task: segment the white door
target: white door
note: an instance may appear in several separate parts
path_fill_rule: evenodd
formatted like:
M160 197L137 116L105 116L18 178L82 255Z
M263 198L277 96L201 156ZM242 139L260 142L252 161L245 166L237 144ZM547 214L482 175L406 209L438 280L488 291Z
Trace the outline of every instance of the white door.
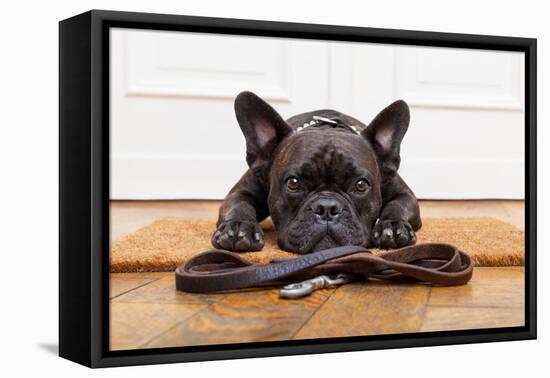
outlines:
M348 113L368 123L382 108L398 98L406 100L411 107L411 125L402 147L402 174L419 198L523 198L523 116L523 55L518 53L425 48L369 44L310 41L116 29L111 32L111 199L221 199L246 169L244 140L233 114L233 99L241 90L251 90L270 102L284 117L310 110L329 107Z

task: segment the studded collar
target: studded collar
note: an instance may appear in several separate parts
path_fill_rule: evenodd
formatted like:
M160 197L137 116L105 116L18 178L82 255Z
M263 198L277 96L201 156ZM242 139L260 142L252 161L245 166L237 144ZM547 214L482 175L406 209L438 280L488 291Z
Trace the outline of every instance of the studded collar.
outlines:
M308 128L315 127L328 126L332 128L342 128L350 130L359 136L360 132L355 126L346 123L339 118L333 117L335 118L328 118L320 116L313 116L311 121L305 123L301 126L296 129L296 133L302 131Z

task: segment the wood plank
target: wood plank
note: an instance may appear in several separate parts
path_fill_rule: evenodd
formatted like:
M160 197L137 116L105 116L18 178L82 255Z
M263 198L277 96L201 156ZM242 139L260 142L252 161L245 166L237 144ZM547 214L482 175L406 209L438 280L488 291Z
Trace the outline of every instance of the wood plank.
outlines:
M501 267L497 268L487 267L475 267L472 279L467 285L455 287L433 287L431 293L428 305L433 306L474 307L499 307L510 308L508 307L524 308L524 267Z
M524 201L502 201L501 205L502 205L506 212L509 218L508 217L508 222L523 230L525 229L525 208Z
M110 278L118 278L125 279L123 278L136 279L148 278L151 279L159 279L167 277L172 277L173 273L171 272L129 272L125 273L110 273Z
M496 218L504 221L508 218L508 214L502 206L503 201L485 200L478 201L474 200L435 200L424 200L419 202L422 217L472 217L487 216Z
M476 267L471 281L466 285L455 287L433 287L429 301L425 319L421 331L435 331L508 327L524 325L524 267Z
M429 306L426 312L426 316L423 324L421 328L422 332L450 330L478 329L483 328L492 328L522 326L524 325L524 312L523 308L487 307L468 307L446 306Z
M450 288L416 284L392 284L373 281L367 284L361 283L346 285L336 290L328 289L314 293L311 297L296 301L279 300L277 290L262 290L205 296L175 292L172 273L163 273L162 278L119 296L113 300L112 346L119 349L163 347L296 339L414 332L519 326L524 325L523 290L523 268L519 267L504 268L476 268L470 285ZM138 279L140 274L130 274L129 281ZM128 274L114 274L123 277Z
M183 201L110 201L111 219L111 223L110 240L116 240L137 230L151 223L157 219L168 216L177 216L216 220L221 201L205 201L185 200Z
M289 340L296 333L330 295L334 289L325 289L314 292L311 296L296 300L286 300L278 298L278 290L263 290L235 293L226 295L222 301L214 303L204 310L146 344L147 347L166 347L188 345L221 344L281 340Z
M430 287L422 284L391 284L372 281L368 283L353 283L338 288L335 292L295 336L294 339L305 339L349 336L370 335L413 332L420 328L423 320L426 305L429 295Z
M163 273L163 278L157 280L148 284L121 295L111 300L115 303L140 303L163 304L208 304L222 300L225 294L212 294L208 295L187 293L176 290L175 283L175 276L173 272L171 273Z
M200 311L206 307L206 305L174 304L167 304L115 303L111 302L110 309L110 350L122 350L142 348L145 343L160 333L164 332L176 324Z
M109 298L112 299L123 294L139 287L143 286L156 280L155 278L131 278L116 276L115 277L111 276L109 286L110 294Z

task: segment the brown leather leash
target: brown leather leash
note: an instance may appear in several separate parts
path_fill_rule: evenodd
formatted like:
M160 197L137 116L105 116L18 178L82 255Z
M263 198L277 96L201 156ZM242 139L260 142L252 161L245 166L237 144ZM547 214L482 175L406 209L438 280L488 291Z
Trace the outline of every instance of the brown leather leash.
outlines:
M277 286L293 283L282 288L280 292L281 297L296 298L309 294L318 288L346 283L353 280L365 280L369 278L398 281L414 281L430 283L435 285L450 286L466 284L471 278L473 270L473 262L469 256L452 245L439 243L424 243L388 251L376 255L361 246L343 246L315 252L291 259L273 260L268 264L253 264L244 259L237 253L221 250L211 250L195 256L176 269L176 289L193 293L210 293L264 286ZM332 279L327 275L338 275Z

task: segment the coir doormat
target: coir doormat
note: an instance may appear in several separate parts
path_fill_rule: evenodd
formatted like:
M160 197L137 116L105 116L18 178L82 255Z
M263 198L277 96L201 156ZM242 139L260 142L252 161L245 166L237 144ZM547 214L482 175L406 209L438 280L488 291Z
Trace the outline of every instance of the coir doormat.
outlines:
M215 228L215 221L175 217L166 217L158 220L121 239L112 242L110 254L110 272L171 271L194 255L213 248L209 241ZM417 233L417 242L440 242L452 244L471 255L477 266L515 266L524 264L524 232L511 225L492 218L425 218L421 229ZM291 258L299 255L280 250L277 245L275 232L271 222L267 221L261 225L264 229L266 242L262 251L243 253L243 257L255 263L268 263L271 259ZM374 253L379 252L373 248Z

